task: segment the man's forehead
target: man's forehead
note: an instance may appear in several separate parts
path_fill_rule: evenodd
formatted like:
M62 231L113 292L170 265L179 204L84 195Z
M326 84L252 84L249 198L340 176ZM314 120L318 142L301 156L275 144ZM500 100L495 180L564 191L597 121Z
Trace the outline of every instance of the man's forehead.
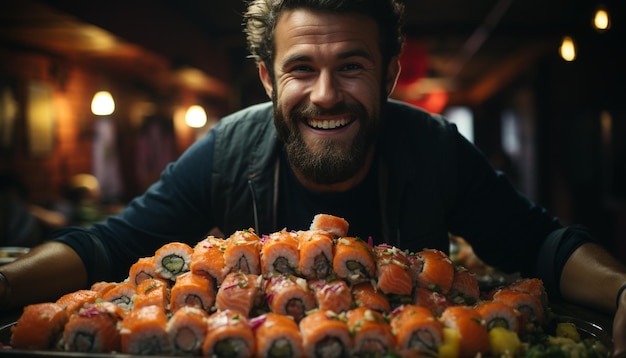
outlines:
M334 46L341 51L348 51L353 52L357 51L374 53L379 51L378 29L373 19L360 14L340 14L302 9L288 11L281 15L277 23L274 41L276 52L283 52L291 48L303 49L307 46Z

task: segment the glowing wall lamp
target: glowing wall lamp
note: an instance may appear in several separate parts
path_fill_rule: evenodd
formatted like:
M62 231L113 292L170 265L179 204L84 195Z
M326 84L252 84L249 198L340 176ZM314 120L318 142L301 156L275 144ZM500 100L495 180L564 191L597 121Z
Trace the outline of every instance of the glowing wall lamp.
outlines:
M610 17L608 12L605 8L601 7L599 7L594 14L593 19L593 25L596 30L600 31L604 31L609 29L610 27Z
M92 113L96 115L103 116L109 115L113 113L115 109L115 104L112 96L110 92L106 91L98 91L94 96L91 103L91 107Z
M205 111L202 106L196 105L191 105L187 110L185 117L185 121L188 126L194 128L202 128L207 122L207 115Z
M565 36L562 41L559 51L562 58L566 61L571 61L575 60L576 56L576 50L574 40L569 36Z

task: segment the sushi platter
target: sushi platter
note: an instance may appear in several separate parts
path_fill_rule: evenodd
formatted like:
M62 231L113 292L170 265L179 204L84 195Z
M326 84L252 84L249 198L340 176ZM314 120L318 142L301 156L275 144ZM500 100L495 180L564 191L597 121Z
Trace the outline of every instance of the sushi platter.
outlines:
M131 356L135 355L241 357L348 357L352 356L399 357L545 357L559 350L578 353L591 357L609 357L611 349L611 337L604 327L569 315L549 301L540 279L516 277L485 289L471 270L455 262L444 252L426 248L418 252L408 252L387 244L376 244L347 235L349 223L336 215L320 214L314 217L310 229L258 235L251 229L239 230L226 238L208 236L193 246L180 242L166 243L150 257L141 258L130 267L127 279L121 282L96 282L89 288L69 293L55 301L26 306L16 321L0 329L0 355L59 356Z

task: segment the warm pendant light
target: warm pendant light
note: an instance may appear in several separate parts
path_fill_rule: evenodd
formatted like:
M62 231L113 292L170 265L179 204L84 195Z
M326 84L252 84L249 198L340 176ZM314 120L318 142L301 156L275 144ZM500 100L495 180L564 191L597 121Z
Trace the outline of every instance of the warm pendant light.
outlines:
M91 109L93 114L103 116L109 115L113 113L115 109L115 104L112 96L110 92L106 91L100 91L95 94L91 103Z
M188 108L185 117L185 121L188 126L194 128L200 128L204 126L207 122L207 116L205 111L202 106L197 105L193 105Z
M575 46L574 41L570 36L565 36L562 41L559 51L561 56L564 60L569 62L575 60L576 56L576 50Z

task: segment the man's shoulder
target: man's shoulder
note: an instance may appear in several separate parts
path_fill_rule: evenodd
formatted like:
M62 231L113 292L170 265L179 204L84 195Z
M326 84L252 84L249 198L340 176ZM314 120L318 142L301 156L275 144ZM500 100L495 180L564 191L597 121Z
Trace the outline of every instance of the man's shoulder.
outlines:
M230 126L253 125L257 125L268 122L271 122L273 118L273 107L271 102L265 102L263 103L255 104L232 113L226 116L220 120L221 126Z

